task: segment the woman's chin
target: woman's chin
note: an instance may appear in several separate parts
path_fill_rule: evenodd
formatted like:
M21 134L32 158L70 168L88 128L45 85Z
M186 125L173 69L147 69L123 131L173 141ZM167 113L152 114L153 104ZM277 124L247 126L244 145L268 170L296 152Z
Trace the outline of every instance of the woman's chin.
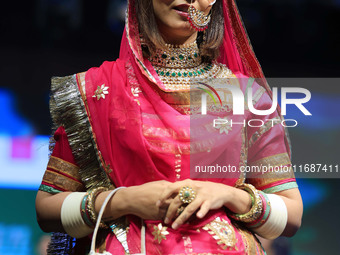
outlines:
M179 22L178 26L176 26L177 29L175 30L179 31L179 33L183 36L187 36L185 37L191 36L196 33L196 30L193 29L190 24L188 20L180 22Z

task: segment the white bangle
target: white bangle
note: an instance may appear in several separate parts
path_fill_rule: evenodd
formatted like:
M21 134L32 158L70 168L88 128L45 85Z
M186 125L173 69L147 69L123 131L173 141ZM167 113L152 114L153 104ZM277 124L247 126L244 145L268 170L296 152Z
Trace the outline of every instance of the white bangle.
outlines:
M260 236L267 239L274 239L280 236L284 230L286 226L288 218L288 215L287 208L283 200L280 196L273 194L267 194L268 199L271 205L271 211L267 221L261 226L257 228L255 228L252 230Z
M74 192L66 197L62 205L61 212L61 222L63 227L67 234L75 238L81 238L86 236L93 232L93 229L86 224L82 218L81 211L81 206L82 200L86 194L86 192Z

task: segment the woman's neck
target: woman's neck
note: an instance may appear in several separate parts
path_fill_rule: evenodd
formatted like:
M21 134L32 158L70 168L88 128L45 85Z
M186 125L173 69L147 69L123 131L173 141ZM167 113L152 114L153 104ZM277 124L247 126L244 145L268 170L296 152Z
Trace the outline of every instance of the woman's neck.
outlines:
M195 42L197 37L197 32L194 33L190 35L181 36L175 35L177 36L173 36L170 34L162 34L163 39L165 42L165 43L173 45L183 45L190 44Z

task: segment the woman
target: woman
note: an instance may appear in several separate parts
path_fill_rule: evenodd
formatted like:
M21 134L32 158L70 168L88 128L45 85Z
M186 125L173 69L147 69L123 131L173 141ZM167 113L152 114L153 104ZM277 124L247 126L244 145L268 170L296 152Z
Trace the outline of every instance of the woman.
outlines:
M214 3L207 0L192 1L132 0L128 3L126 29L122 41L119 60L112 62L106 62L101 66L73 76L52 79L51 111L56 129L51 145L53 151L36 200L38 221L42 229L48 232L65 232L77 239L74 247L71 236L55 233L50 248L50 253L85 254L88 241L99 211L110 190L116 187L127 187L118 190L105 210L102 234L103 239L97 247L99 251L105 250L113 254L144 253L143 232L145 226L145 238L146 254L265 254L254 233L267 238L275 238L280 235L292 236L300 226L302 213L302 201L292 172L262 173L246 179L240 169L245 166L273 166L290 167L289 150L284 130L279 121L281 117L277 111L266 116L254 116L246 106L244 115L233 115L231 111L230 91L233 87L253 93L253 102L256 109L269 109L271 104L270 91L266 84L260 67L248 41L234 1L228 0L218 0ZM222 108L216 111L217 107L208 100L207 115L203 116L198 109L200 91L207 87L215 92L214 84L217 80L229 85L228 89L218 88L225 96L221 100ZM195 166L213 164L234 165L238 170L213 179L194 173ZM258 118L263 121L264 126L229 125L230 121L240 122ZM229 120L221 124L212 125L214 119ZM200 78L199 82L194 82L191 78ZM255 82L247 77L259 78Z

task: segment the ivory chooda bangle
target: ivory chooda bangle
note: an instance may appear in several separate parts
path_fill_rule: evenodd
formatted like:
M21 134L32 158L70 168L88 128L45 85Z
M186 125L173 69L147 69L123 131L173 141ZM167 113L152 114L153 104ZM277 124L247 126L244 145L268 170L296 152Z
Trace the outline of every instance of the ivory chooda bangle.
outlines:
M271 208L271 211L267 220L263 225L257 228L253 228L252 231L253 231L258 234L258 235L267 239L274 239L280 236L284 230L286 226L288 218L288 215L287 208L284 201L283 200L280 196L273 194L267 194L267 196L269 200Z
M75 238L81 238L86 236L93 232L93 229L86 224L83 219L81 213L80 209L81 205L83 199L86 194L85 192L73 192L66 197L62 205L61 210L61 222L64 229L67 234Z

